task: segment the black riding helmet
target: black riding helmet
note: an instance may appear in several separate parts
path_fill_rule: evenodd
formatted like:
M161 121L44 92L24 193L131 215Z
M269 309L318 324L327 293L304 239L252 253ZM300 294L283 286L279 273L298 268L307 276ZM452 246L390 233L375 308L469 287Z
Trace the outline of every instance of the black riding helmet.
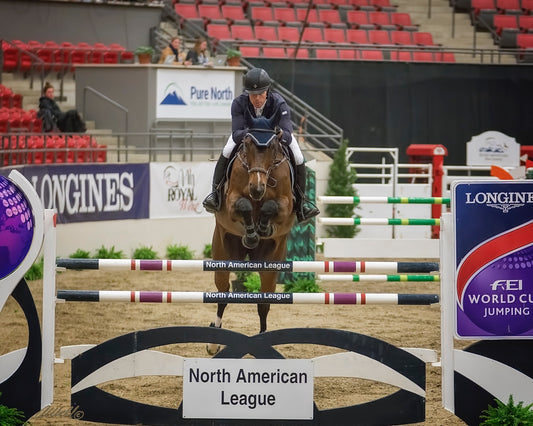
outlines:
M259 94L269 89L271 84L271 80L268 74L264 69L260 68L253 68L247 72L244 76L244 87L247 93L252 94Z

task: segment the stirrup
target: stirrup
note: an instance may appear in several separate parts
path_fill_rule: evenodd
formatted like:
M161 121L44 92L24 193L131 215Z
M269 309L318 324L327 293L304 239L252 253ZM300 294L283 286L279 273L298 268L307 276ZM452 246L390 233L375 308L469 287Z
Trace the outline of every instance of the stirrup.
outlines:
M306 222L321 213L320 212L318 208L314 206L312 207L306 207L305 205L299 208L298 208L296 212L298 221L300 223Z
M205 198L203 202L203 206L207 212L214 214L220 210L220 200L217 191L213 191Z

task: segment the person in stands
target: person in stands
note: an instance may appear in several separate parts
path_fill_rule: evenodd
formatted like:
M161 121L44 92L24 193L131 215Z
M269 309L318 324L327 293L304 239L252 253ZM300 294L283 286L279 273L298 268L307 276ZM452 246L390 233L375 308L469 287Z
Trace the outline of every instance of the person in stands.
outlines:
M291 153L291 159L295 172L295 204L294 209L299 222L304 222L319 214L319 210L305 198L306 176L306 169L304 157L295 138L292 134L292 127L289 108L283 97L271 88L271 80L267 72L260 68L253 68L244 75L244 92L233 100L231 107L232 125L232 133L222 151L215 168L212 187L213 192L208 195L203 202L204 208L211 213L217 212L220 208L223 188L229 163L249 130L246 125L245 114L247 110L254 117L262 116L270 118L280 109L279 122L274 124L282 130L277 134L280 141L288 147Z
M57 132L59 131L67 133L84 133L86 130L86 126L78 111L74 109L63 112L59 107L54 98L54 86L48 82L46 82L43 89L43 93L39 100L39 111L37 115L43 122L43 132Z
M161 51L161 55L159 60L159 64L187 65L191 65L191 61L186 59L186 55L185 52L181 52L180 49L181 41L179 37L173 37L170 42L168 46Z
M201 37L196 39L194 46L188 51L186 58L187 61L191 61L192 65L198 65L211 66L212 64L208 54L207 47L207 42L205 38Z

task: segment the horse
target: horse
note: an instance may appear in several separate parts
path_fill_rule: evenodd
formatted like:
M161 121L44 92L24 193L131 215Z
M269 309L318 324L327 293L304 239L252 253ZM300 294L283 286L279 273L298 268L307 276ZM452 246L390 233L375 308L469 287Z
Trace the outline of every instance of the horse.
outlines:
M215 215L216 222L212 242L212 256L214 260L245 260L248 255L249 260L282 261L286 259L287 239L295 221L295 214L293 210L292 172L288 152L278 139L274 125L276 114L269 119L264 117L254 118L249 114L246 118L250 130L243 140L229 169L229 177L226 181L220 209ZM261 282L260 292L275 292L278 271L262 271L259 274ZM215 271L215 284L219 292L228 292L230 287L229 279L230 271ZM260 321L260 332L265 332L267 328L267 316L270 309L270 304L258 304L257 309ZM210 325L221 328L223 314L227 304L221 303L217 305L216 321ZM216 354L219 348L216 344L209 344L207 350L211 355Z

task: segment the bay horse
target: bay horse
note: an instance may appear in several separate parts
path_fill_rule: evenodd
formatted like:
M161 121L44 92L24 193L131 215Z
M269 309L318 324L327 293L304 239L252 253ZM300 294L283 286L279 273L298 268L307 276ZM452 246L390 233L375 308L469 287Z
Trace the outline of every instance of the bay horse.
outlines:
M243 140L229 169L229 175L223 193L220 210L215 214L216 223L212 241L212 256L214 260L243 260L248 256L249 260L276 261L286 261L287 238L295 222L295 214L293 210L293 195L289 154L279 140L274 129L276 114L269 119L264 117L254 118L248 113L246 120L250 130ZM261 282L260 292L275 292L278 271L262 271L259 274ZM215 284L219 292L228 292L230 288L230 271L215 271ZM270 309L270 304L258 304L257 308L260 321L260 332L265 332L267 328L267 316ZM223 314L227 304L221 302L217 307L216 321L210 326L221 327ZM219 348L216 344L210 344L207 349L210 354L215 354Z

